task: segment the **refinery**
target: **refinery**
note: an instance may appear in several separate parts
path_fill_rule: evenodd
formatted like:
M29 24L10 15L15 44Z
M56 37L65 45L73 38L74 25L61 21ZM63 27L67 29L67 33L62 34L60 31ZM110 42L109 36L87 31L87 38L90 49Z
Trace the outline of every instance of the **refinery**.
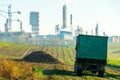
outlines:
M12 20L13 22L12 17L13 13L15 13L19 15L20 14L22 14L22 12L18 11L12 12L11 7L12 7L11 3L9 6L8 4L8 11L7 13L8 17L7 17L3 15L5 11L4 10L0 10L0 16L4 17L6 20L6 22L4 24L4 32L1 31L0 34L0 41L5 41L17 43L33 44L48 45L60 45L62 43L69 44L67 45L75 44L76 38L79 34L94 35L98 36L99 34L99 24L97 23L96 22L93 30L92 28L90 32L89 30L89 32L84 30L84 26L82 27L80 27L80 25L75 26L74 24L73 26L73 19L74 15L70 14L69 15L69 19L71 20L68 20L67 15L68 15L67 12L67 8L66 4L61 8L62 10L62 17L61 15L62 19L62 24L61 26L58 22L58 24L53 24L55 25L54 28L55 34L53 34L43 35L39 34L41 28L40 23L41 22L40 17L41 16L39 12L35 11L32 11L28 14L30 14L29 19L29 23L31 26L31 32L28 32L30 33L24 31L23 29L22 20L17 19L13 19L19 22L19 29L21 30L17 31L13 31L11 30L12 24ZM120 41L120 36L116 35L114 36L109 36L109 37L108 41L111 42L115 42L119 43ZM107 35L104 31L102 36L107 36ZM66 23L69 22L69 24ZM51 43L46 43L49 42ZM73 28L74 27L76 28ZM54 43L55 42L57 43Z

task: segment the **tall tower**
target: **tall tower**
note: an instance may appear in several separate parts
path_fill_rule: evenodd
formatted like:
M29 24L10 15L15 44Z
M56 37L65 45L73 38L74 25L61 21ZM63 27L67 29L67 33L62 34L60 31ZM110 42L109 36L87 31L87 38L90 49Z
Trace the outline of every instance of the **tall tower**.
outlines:
M64 5L63 8L63 28L66 28L67 24L67 12L66 5Z
M72 27L72 13L70 16L70 24Z
M91 35L93 35L93 29L91 29Z
M32 34L37 35L39 34L39 12L30 12L30 24L32 27Z
M95 35L97 35L98 37L99 33L98 28L98 22L96 25L95 31Z

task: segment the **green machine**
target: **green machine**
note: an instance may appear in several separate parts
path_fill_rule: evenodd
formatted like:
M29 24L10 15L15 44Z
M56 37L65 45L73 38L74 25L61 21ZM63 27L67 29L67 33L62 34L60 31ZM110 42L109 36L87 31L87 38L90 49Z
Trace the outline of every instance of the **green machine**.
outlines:
M104 76L105 68L105 67L107 63L107 43L108 37L104 36L100 36L86 35L78 35L76 41L76 56L75 67L75 71L76 75L82 76L80 75L82 75L82 71L85 70L90 71L94 73L97 73L98 71L98 76L102 77Z

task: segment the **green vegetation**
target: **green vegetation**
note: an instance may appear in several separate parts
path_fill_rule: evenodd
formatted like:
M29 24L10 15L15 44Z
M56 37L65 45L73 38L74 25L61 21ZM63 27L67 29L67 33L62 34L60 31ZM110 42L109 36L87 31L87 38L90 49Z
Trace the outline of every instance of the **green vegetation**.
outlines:
M43 75L43 70L37 67L32 67L32 71L33 73L37 73L39 76Z
M4 58L2 57L7 58L19 58L25 53L27 49L31 48L31 46L23 45L19 45L8 43L8 46L7 43L3 44L5 43L1 43L0 54L1 52L0 57Z
M118 68L120 68L120 60L110 59L108 59L108 66Z
M120 53L120 43L109 43L108 46L108 52L111 53Z
M0 42L0 48L3 47L9 47L15 44L12 43L6 42Z
M32 72L30 64L23 62L22 63L18 63L12 60L1 59L0 62L0 76L3 77L10 79L23 79L29 77L26 75L31 75L32 77Z
M108 66L115 67L116 68L120 68L120 43L109 43L108 46L109 46L108 49Z

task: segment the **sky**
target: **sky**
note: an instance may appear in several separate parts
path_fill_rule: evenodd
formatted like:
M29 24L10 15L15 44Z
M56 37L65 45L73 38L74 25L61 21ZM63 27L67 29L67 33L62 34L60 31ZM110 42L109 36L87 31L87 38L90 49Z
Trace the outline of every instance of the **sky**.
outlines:
M91 29L95 30L96 25L98 22L99 29L99 33L101 36L104 31L108 36L115 35L120 35L120 0L0 0L0 10L8 11L8 7L5 5L11 4L12 6L12 12L19 11L21 11L21 14L13 13L12 15L12 19L19 19L22 21L23 25L23 30L26 32L31 32L31 27L29 23L29 18L31 10L32 11L36 11L40 12L40 23L39 21L40 27L40 33L41 35L50 34L55 34L55 25L60 24L58 25L62 26L62 9L64 4L66 4L67 8L67 26L71 25L70 24L70 14L72 14L73 18L73 29L75 29L78 25L83 28L84 32L88 31L88 34L91 34ZM20 31L19 27L20 22L14 21L12 21L12 31ZM6 20L7 19L0 15L0 30L3 32L4 32L4 24ZM0 14L1 14L7 17L7 14L0 11Z

